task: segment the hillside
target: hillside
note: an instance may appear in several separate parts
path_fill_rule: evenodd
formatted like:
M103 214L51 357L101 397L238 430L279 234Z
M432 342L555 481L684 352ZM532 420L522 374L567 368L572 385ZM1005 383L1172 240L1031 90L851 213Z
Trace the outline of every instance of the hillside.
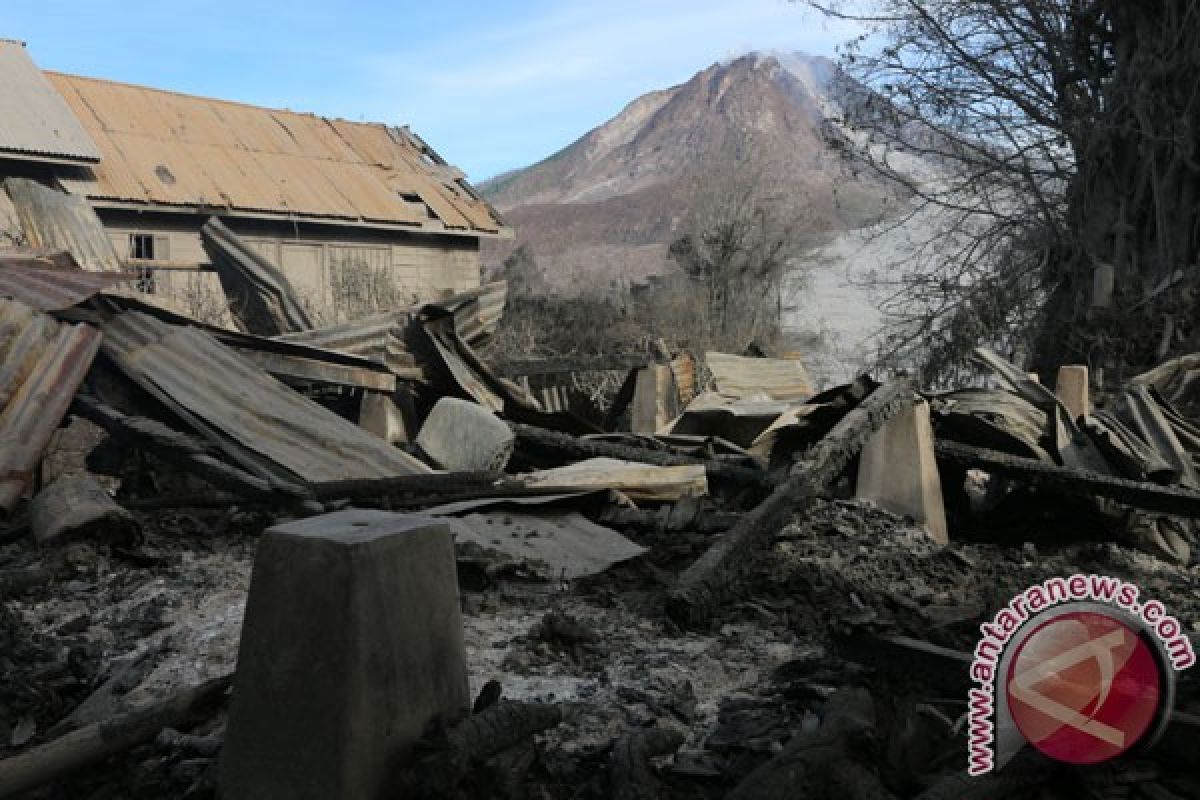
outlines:
M518 244L527 243L551 286L605 285L613 281L632 281L669 269L665 251L674 231L699 194L725 192L724 183L763 175L784 188L802 232L815 240L866 224L899 202L887 187L847 167L830 138L838 135L826 121L839 105L832 89L838 68L832 61L795 54L783 56L752 54L702 70L684 84L638 97L618 115L544 161L486 182L479 188L517 230L516 241L486 243L484 265L496 265Z

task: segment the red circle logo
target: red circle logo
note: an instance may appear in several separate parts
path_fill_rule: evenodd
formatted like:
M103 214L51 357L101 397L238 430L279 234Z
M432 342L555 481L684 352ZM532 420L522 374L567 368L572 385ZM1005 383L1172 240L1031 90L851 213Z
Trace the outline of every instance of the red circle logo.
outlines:
M1048 757L1075 764L1093 764L1122 755L1141 741L1158 716L1162 694L1162 677L1156 656L1143 637L1120 620L1106 614L1090 611L1075 611L1056 616L1034 629L1015 652L1008 670L1006 690L1011 717L1025 739Z

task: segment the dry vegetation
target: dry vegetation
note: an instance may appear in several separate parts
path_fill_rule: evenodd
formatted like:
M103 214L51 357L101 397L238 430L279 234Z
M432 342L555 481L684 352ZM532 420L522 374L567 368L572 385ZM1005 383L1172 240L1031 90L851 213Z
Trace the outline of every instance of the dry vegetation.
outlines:
M921 367L927 381L945 378L964 364L972 347L984 342L1020 356L1043 372L1063 363L1087 363L1118 381L1166 358L1200 348L1194 312L1200 251L1200 162L1195 158L1200 105L1194 77L1200 51L1200 5L1187 0L1146 3L1123 0L877 0L871 3L809 2L830 14L850 18L870 29L846 55L844 65L856 80L874 90L848 120L870 134L872 146L862 153L868 165L904 184L920 199L913 213L935 208L944 223L925 250L896 270L891 357ZM908 179L891 168L891 159L899 153L918 156L945 169L945 178L931 183Z
M490 351L497 358L577 358L582 362L604 355L653 352L660 344L672 352L702 353L709 350L773 354L783 349L781 313L802 283L784 276L795 270L797 257L809 244L805 214L789 201L785 186L769 178L769 170L730 158L723 170L691 180L691 207L676 226L664 274L639 285L613 284L606 287L578 287L572 292L555 291L529 246L518 247L492 276L508 280L509 300L502 326Z

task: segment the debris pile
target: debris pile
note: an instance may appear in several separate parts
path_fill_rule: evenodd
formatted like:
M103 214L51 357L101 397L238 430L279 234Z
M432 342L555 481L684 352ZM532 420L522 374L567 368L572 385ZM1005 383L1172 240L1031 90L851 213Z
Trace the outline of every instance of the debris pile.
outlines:
M337 569L305 561L305 603L275 596L275 614L297 611L285 643L266 649L272 626L241 627L253 563L287 548L256 546L264 529L359 543L356 527L420 525L452 534L472 709L434 716L401 765L385 770L397 796L458 797L1078 797L1200 797L1183 749L1200 724L1200 693L1186 672L1177 687L1176 712L1157 749L1087 772L1024 754L999 774L963 785L968 667L981 623L1023 588L1052 576L1092 572L1135 581L1200 634L1196 526L1200 513L1200 426L1195 417L1196 357L1177 359L1091 401L1086 370L1066 367L1054 392L991 351L977 352L991 386L923 393L902 377L879 383L868 376L815 394L798 361L703 353L704 383L691 353L618 354L600 363L491 362L485 344L501 318L502 283L331 328L313 329L284 274L214 219L204 233L240 330L203 324L121 288L129 273L81 270L71 249L0 251L0 667L0 797L214 797L239 646L261 664L332 622L298 610L343 596ZM628 375L611 408L596 408L528 380L592 369L620 369ZM39 465L71 419L93 424L102 438L74 473L45 481ZM383 592L387 582L361 578L353 596Z

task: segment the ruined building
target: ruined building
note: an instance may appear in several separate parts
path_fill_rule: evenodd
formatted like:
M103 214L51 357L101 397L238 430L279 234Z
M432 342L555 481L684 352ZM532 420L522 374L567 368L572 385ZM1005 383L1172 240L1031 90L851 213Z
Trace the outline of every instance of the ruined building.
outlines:
M508 227L457 171L410 130L376 123L358 123L40 70L20 42L0 40L0 177L29 177L86 199L102 220L122 267L141 272L140 288L162 301L182 301L219 286L202 246L200 228L213 215L281 268L307 303L315 322L340 320L350 283L390 278L391 301L423 300L480 285L480 238L511 235ZM0 228L19 219L0 192Z

